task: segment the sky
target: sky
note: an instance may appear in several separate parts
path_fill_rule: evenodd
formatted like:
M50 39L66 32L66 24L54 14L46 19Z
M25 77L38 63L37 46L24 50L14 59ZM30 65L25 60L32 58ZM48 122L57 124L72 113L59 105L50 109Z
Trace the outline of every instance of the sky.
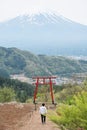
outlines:
M8 20L15 17L19 15L28 14L36 13L41 12L55 12L59 14L65 16L63 17L69 18L69 19L82 24L87 25L87 0L0 0L0 22L7 20Z

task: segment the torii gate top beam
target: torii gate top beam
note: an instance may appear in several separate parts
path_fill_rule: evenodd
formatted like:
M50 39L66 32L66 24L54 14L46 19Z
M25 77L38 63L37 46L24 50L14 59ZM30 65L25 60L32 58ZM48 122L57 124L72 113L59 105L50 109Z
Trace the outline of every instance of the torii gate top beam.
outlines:
M34 79L56 79L56 76L34 76L36 77L31 77Z

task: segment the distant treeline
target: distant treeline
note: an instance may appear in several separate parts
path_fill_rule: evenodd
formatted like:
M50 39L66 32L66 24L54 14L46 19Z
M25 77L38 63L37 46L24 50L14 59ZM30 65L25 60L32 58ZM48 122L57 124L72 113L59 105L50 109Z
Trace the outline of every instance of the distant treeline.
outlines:
M33 95L34 90L34 86L30 84L24 82L20 82L20 81L7 78L0 77L0 89L5 88L3 87L12 88L15 92L16 96L16 100L20 102L26 102L27 99L32 97Z

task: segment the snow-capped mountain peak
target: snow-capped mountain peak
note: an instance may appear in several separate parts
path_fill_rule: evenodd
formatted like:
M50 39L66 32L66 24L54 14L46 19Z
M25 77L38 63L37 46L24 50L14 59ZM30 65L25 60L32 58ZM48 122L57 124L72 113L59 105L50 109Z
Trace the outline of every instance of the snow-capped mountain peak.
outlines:
M17 19L18 20L19 18L19 22L22 23L22 24L28 22L26 23L40 25L49 24L54 23L52 24L59 23L60 23L64 21L64 20L69 22L71 21L58 14L54 13L37 13L39 14L35 14L27 15L29 14L25 15L27 14L19 16L14 19L16 20Z
M57 49L64 47L62 46L66 46L65 47L66 52L68 47L69 48L68 50L72 49L72 47L76 47L80 46L81 48L84 47L87 43L87 26L79 24L75 22L71 21L64 17L58 14L54 13L37 13L39 14L23 15L19 16L15 18L0 24L0 45L6 43L6 47L7 45L7 40L9 45L10 46L14 44L15 48L16 47L24 49L24 48L29 49L36 53L41 53L45 54L52 53L52 54L60 52L61 51ZM14 43L13 41L15 41L15 45ZM84 50L84 48L82 49Z

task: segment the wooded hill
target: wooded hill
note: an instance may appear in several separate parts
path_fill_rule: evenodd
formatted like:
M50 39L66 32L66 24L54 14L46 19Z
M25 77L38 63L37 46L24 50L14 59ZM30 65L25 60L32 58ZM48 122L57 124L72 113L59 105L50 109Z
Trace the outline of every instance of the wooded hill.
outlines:
M36 55L27 51L20 50L16 48L8 48L0 47L0 75L3 76L8 77L12 74L19 74L23 73L27 76L29 77L36 76L41 75L39 76L50 75L54 75L65 76L69 76L75 73L82 73L87 72L87 61L83 60L78 60L70 59L66 57L60 56L54 56L40 55Z

